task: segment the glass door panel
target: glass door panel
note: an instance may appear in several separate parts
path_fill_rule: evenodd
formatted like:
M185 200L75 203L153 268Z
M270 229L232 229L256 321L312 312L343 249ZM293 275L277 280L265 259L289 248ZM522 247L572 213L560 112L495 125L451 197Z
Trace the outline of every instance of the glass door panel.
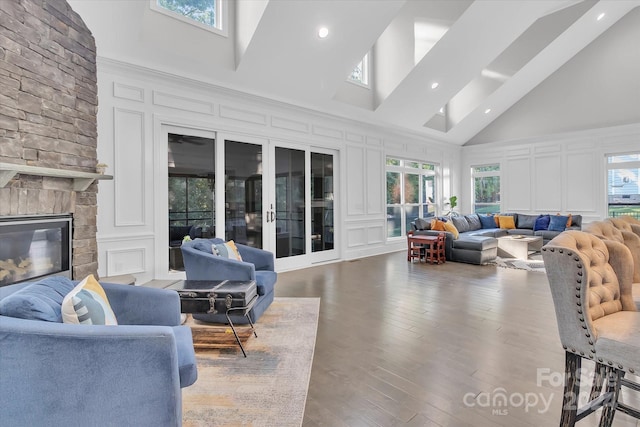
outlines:
M168 133L168 190L169 244L169 269L175 271L184 271L180 246L183 240L187 235L191 238L213 236L215 223L214 198L215 166L214 147L215 139L211 138L173 133Z
M275 210L276 258L280 258L306 254L306 238L305 229L306 221L305 172L305 151L279 147L275 147Z
M262 206L263 182L262 145L225 140L225 240L233 240L238 243L257 248L263 248L263 229Z
M311 228L312 252L317 252L334 249L334 212L333 208L334 204L333 177L333 156L329 154L315 153L311 153L311 193L312 197L311 204L312 213L311 218Z

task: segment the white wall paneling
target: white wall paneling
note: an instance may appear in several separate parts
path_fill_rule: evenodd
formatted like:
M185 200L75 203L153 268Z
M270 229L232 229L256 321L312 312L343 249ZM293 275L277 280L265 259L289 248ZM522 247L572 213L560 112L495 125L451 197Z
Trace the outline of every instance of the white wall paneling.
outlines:
M507 158L504 165L505 175L509 178L501 180L501 192L504 196L503 203L503 210L510 212L529 211L531 208L531 185L532 181L530 163L530 158Z
M142 273L146 271L146 249L143 247L136 247L138 248L133 248L113 250L109 250L106 252L107 270L107 276L113 276L127 274Z
M381 151L370 149L366 149L366 198L367 214L372 215L382 215L385 210L385 196L384 194L386 181L384 167L385 163Z
M153 101L154 105L163 106L186 111L207 114L214 114L215 105L212 102L202 101L181 96L157 91L153 91Z
M139 87L128 85L123 84L115 82L113 86L113 97L129 100L140 102L144 102L145 98L144 93L144 89Z
M134 274L140 283L153 279L179 278L168 271L166 211L167 202L165 126L183 129L187 132L242 135L247 138L275 140L339 152L337 185L340 191L340 203L336 203L337 252L343 260L407 249L404 238L387 241L385 207L385 154L455 166L460 148L411 134L344 119L336 116L246 94L189 79L98 57L98 71L100 107L98 114L98 152L101 160L113 167L114 181L101 184L98 196L98 253L100 275Z
M115 213L115 226L139 226L145 224L145 167L146 161L145 156L151 153L145 153L144 112L116 108L114 112L114 175L115 197L114 203Z
M543 212L560 212L562 209L562 181L563 177L562 170L562 158L557 155L551 155L547 156L536 156L534 159L534 169L532 186L534 190L534 200L532 210Z
M365 213L364 206L364 186L365 182L364 157L364 148L348 145L346 151L346 165L347 191L347 215L361 215Z
M601 158L592 151L588 152L575 152L569 153L566 157L566 188L572 190L567 192L565 210L568 212L596 212L601 199L597 190L603 187L598 184L604 180L604 169L602 165L604 161L604 157Z

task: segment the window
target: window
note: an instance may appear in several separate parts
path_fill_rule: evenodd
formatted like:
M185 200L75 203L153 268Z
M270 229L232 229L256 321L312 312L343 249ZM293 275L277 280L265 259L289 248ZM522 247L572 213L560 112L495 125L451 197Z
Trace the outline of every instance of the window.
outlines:
M387 238L400 237L412 228L411 222L418 218L427 218L435 216L437 207L435 203L436 197L436 165L388 157L386 163L387 188L386 193L387 217Z
M368 53L353 70L349 77L349 81L358 84L365 86L368 86Z
M607 178L608 200L608 216L613 217L628 215L640 220L640 187L639 183L640 171L640 153L630 153L632 154L613 155L607 156Z
M475 213L500 213L500 165L484 165L472 167L473 192L474 196L473 204Z
M150 0L152 9L165 14L213 32L220 33L226 35L226 29L223 23L223 2L226 0Z

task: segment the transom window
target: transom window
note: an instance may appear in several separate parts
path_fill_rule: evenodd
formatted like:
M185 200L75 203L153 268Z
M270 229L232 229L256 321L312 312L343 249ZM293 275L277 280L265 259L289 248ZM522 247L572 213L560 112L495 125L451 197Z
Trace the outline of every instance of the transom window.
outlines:
M630 153L607 156L607 178L608 200L608 216L613 217L628 215L640 220L640 153Z
M150 0L151 8L159 12L210 31L226 35L225 33L226 29L223 22L223 3L227 0Z
M474 196L473 203L475 213L500 213L500 164L494 164L492 165L484 165L472 167L472 172L473 192Z
M436 216L437 207L436 175L437 165L430 163L426 163L387 157L386 164L386 194L387 216L387 238L404 236L412 227L411 222L418 218L427 218Z
M367 86L369 85L368 80L369 82L368 69L368 53L358 64L351 73L349 77L349 81L358 84L362 85Z

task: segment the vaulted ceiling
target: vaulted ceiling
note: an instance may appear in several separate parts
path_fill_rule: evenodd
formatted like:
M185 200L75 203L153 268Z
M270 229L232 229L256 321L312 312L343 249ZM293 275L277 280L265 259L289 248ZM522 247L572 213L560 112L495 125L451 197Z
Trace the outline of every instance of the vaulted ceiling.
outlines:
M238 0L233 3L230 24L231 60L224 60L223 54L210 64L199 58L185 59L191 74L207 75L217 84L305 107L353 119L411 131L442 141L460 145L467 142L639 4L638 0L374 0ZM118 36L107 23L111 15L114 22L134 13L134 7L148 18L148 2L130 1L130 12L125 14L112 10L125 7L125 1L107 2L69 0L96 34L99 55L127 47L112 45ZM347 77L366 54L369 59L369 87L347 82ZM161 25L156 37L164 37L173 24ZM184 43L179 54L186 58L191 47ZM318 37L320 26L330 30L326 38ZM139 53L131 52L130 57L148 54L141 48ZM144 19L139 31L144 32L149 19ZM198 36L200 53L205 40Z

